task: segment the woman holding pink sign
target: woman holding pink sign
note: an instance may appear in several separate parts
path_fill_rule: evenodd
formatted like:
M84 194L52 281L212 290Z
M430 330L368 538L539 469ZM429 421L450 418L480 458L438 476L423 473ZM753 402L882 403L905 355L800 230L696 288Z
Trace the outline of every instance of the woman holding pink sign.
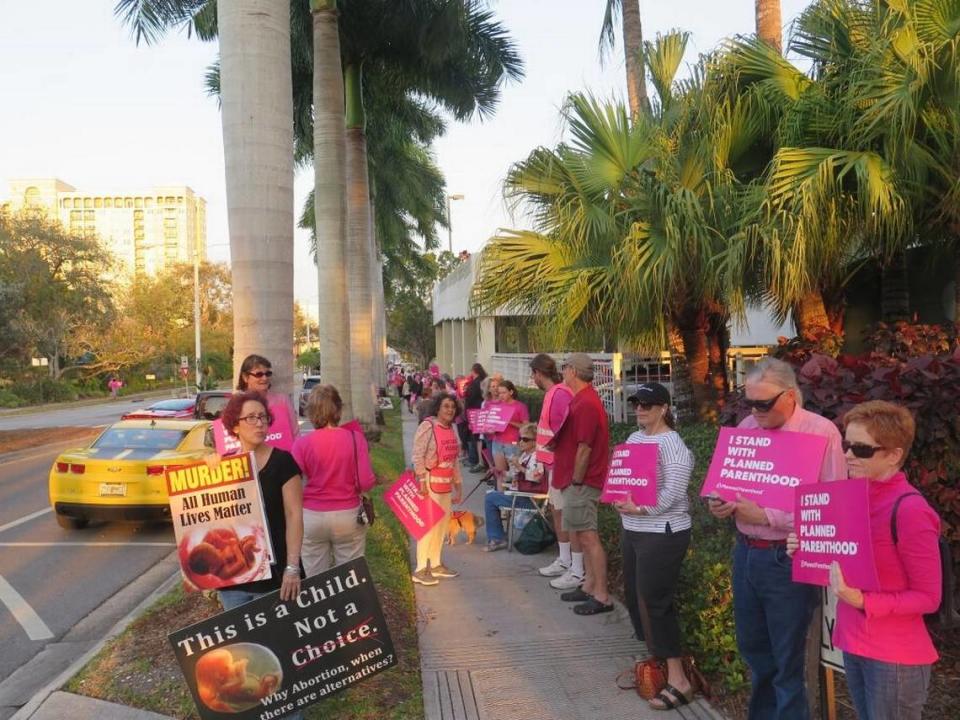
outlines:
M662 384L651 382L640 386L628 400L635 406L638 426L642 427L627 438L627 443L654 443L658 445L656 482L657 505L637 507L629 496L613 505L620 512L623 531L621 537L625 599L636 637L646 642L653 657L666 660L668 673L666 687L648 703L655 710L668 710L688 704L692 700L695 689L683 669L680 629L674 601L681 565L689 547L692 524L688 505L687 490L694 465L693 455L675 429L668 390Z
M239 392L251 391L258 392L266 398L267 408L273 418L273 424L277 425L277 418L284 418L283 425L289 428L290 437L280 442L269 440L270 444L289 450L292 446L293 440L299 433L299 426L297 414L288 396L271 391L273 372L271 362L265 357L255 354L250 354L243 360L239 373L236 388ZM276 431L278 427L271 427L270 430Z
M831 588L839 599L832 643L843 651L848 686L859 720L919 720L926 700L931 668L938 656L924 622L924 614L935 612L940 605L942 584L939 545L940 518L908 480L902 469L913 442L916 424L907 408L883 401L868 401L855 407L844 416L845 436L843 443L850 477L869 479L869 508L873 551L880 584L879 591L864 591L848 586L837 562L831 565ZM795 534L788 537L788 549L792 554L798 543Z
M508 380L501 380L497 389L497 398L502 416L509 419L504 429L493 434L493 455L499 480L508 469L508 460L518 454L519 427L529 421L529 411L526 405L517 399L517 390L514 384ZM498 490L500 484L498 480Z

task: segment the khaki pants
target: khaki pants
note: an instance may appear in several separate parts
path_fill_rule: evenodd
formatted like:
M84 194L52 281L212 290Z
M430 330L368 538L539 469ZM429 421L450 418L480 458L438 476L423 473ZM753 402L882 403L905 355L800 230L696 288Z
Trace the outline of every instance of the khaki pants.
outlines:
M302 547L302 561L307 576L312 576L323 572L333 567L364 555L367 526L356 523L359 505L353 509L330 511L314 511L304 508L304 535Z
M444 539L451 515L452 499L452 492L436 493L428 489L428 496L439 504L444 511L443 519L437 524L417 542L416 555L417 564L416 571L426 569L428 561L431 567L436 567L441 564L441 553Z

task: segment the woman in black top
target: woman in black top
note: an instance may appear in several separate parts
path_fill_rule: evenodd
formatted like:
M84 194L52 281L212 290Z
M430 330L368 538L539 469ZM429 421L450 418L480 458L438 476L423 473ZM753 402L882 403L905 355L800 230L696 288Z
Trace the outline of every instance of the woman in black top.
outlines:
M231 609L279 588L281 600L288 601L296 597L300 589L301 578L305 576L299 559L303 535L302 484L299 468L290 453L264 443L271 418L268 410L263 403L262 396L255 392L243 392L233 395L221 415L224 427L240 440L242 452L253 452L276 563L271 568L273 577L218 590L225 610Z

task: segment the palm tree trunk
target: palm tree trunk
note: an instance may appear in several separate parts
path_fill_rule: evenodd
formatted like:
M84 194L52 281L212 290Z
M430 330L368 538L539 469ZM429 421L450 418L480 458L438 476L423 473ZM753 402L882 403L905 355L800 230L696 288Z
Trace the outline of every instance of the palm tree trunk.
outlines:
M892 256L888 262L881 267L881 320L886 323L891 323L910 320L910 299L907 272L906 252L898 252Z
M276 391L288 394L293 392L293 138L290 48L290 9L288 0L236 0L217 4L219 34L221 99L228 220L232 266L235 377L243 358L254 352L271 358Z
M820 335L825 330L830 330L830 324L825 307L823 296L819 290L815 289L806 293L801 299L794 310L794 321L798 335L804 337L811 335Z
M368 168L362 99L362 70L360 64L352 63L344 68L346 115L347 245L347 267L350 329L351 393L354 415L365 427L375 422L375 392L372 385L374 348L371 281L373 256L369 193Z
M686 364L689 372L693 398L693 418L700 420L709 420L711 415L715 415L715 408L711 400L713 394L710 376L710 366L709 347L707 338L709 329L705 313L696 311L686 311L678 328L683 340Z
M628 100L632 117L638 117L641 112L648 112L650 108L646 87L642 27L639 4L639 0L622 0L621 12L627 82Z
M686 423L695 421L696 417L694 397L691 377L686 358L686 351L683 338L675 325L668 330L668 345L671 356L671 381L673 390L672 397L673 404L677 414L677 418L680 423Z
M755 0L756 34L760 39L776 49L778 52L782 52L782 31L781 8L780 0Z
M315 174L315 212L319 301L319 340L321 356L321 371L324 381L337 387L344 402L343 419L353 417L350 365L350 342L346 256L346 180L344 91L337 18L336 0L311 0L313 23L314 168Z
M727 353L729 346L729 317L724 312L711 312L708 317L709 327L707 339L709 354L709 372L714 405L717 410L722 407L728 390Z

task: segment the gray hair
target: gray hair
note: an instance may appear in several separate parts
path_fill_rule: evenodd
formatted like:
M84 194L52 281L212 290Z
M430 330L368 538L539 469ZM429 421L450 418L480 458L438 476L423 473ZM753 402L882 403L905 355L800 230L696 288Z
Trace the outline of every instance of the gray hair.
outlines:
M797 405L803 408L803 396L799 386L794 368L786 362L775 358L767 357L755 364L747 373L745 378L745 382L756 381L768 382L786 390L793 390L795 393Z
M589 383L593 382L594 376L594 371L592 368L587 371L582 371L578 369L574 368L575 376L580 380Z

